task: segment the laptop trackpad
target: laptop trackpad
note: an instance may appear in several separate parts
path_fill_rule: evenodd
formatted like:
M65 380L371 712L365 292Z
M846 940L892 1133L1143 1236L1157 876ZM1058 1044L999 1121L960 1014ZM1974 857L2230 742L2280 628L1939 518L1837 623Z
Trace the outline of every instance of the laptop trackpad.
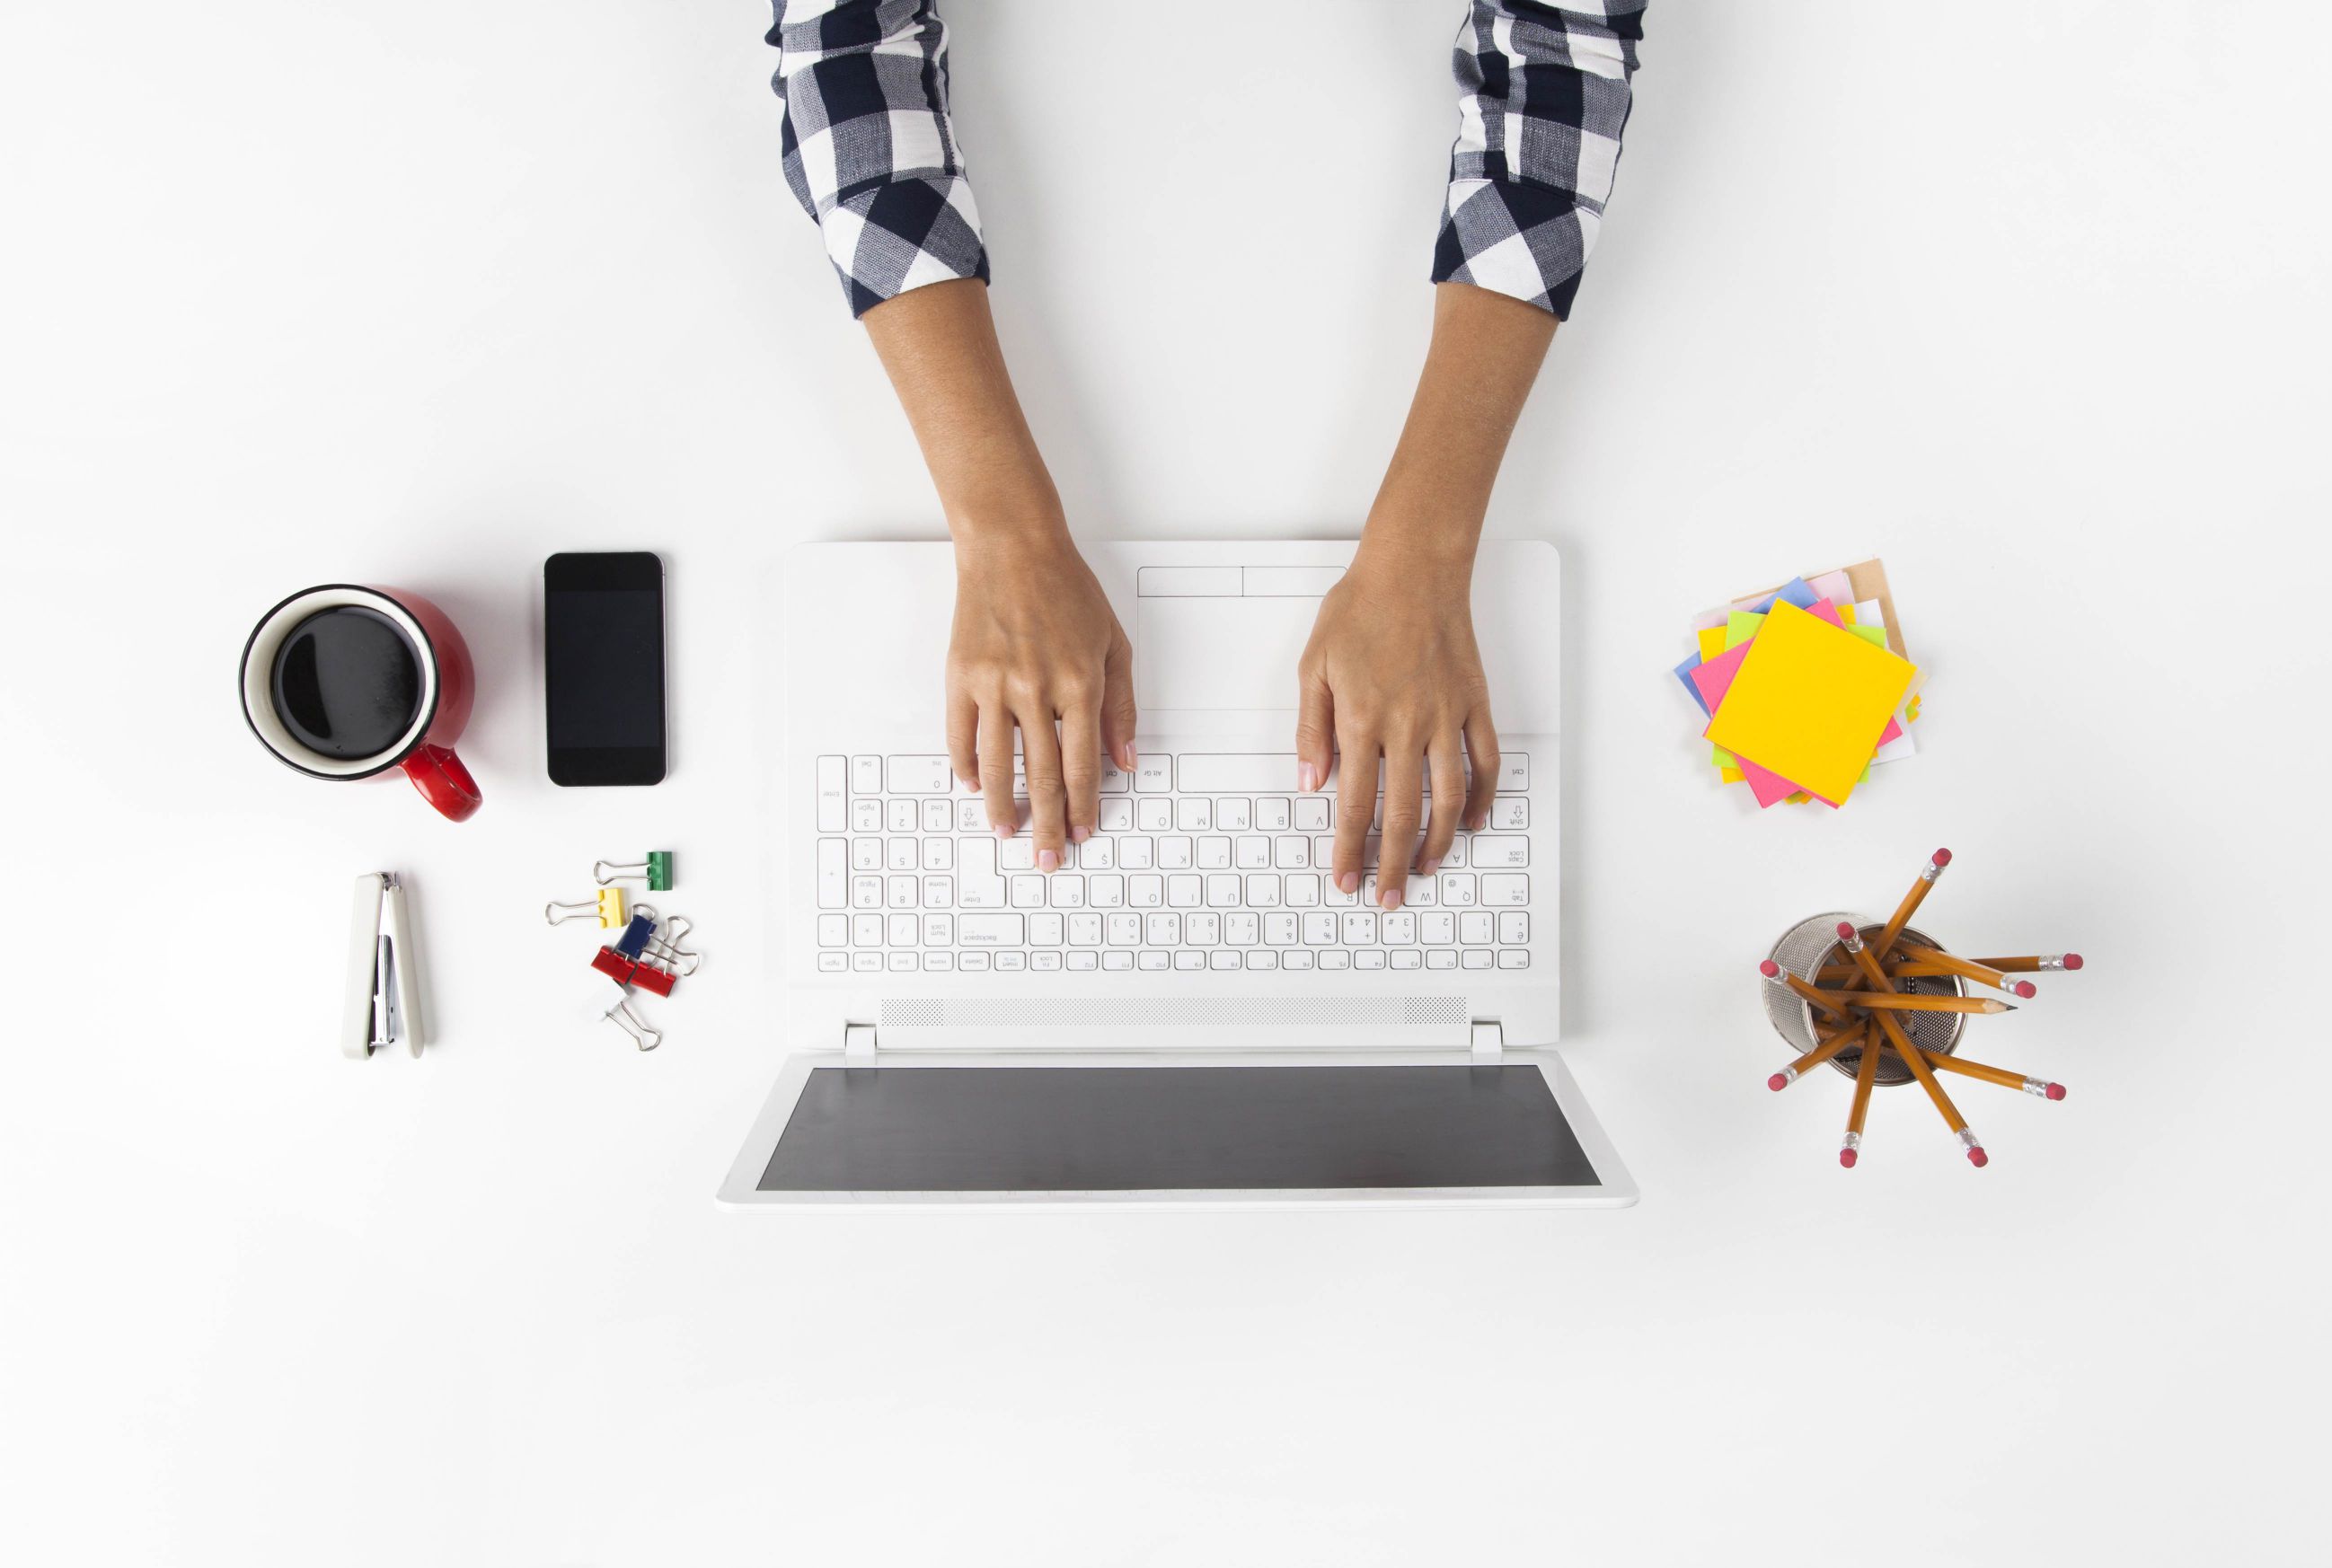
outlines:
M1146 597L1137 600L1136 625L1129 630L1133 642L1137 702L1142 709L1294 709L1297 707L1296 668L1321 603L1311 597Z

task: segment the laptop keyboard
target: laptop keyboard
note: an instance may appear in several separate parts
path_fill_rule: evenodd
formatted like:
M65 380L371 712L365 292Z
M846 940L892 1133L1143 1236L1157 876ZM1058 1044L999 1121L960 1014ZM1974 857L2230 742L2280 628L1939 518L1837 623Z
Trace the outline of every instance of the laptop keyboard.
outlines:
M1505 754L1488 826L1477 834L1459 831L1437 876L1405 878L1402 908L1388 914L1376 908L1379 835L1369 834L1362 889L1344 895L1332 882L1338 803L1335 793L1296 794L1295 755L1142 751L1133 774L1105 765L1095 834L1065 848L1060 870L1037 873L1029 832L1001 840L989 829L983 798L959 791L944 755L823 755L817 759L817 971L827 974L1088 973L1528 969L1532 920L1530 756Z

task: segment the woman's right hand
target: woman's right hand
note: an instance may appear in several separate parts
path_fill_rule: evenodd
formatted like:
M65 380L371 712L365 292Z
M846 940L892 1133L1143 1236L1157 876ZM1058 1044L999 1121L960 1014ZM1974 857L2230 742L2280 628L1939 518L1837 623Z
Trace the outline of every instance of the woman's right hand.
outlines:
M957 549L958 589L946 679L948 746L957 776L984 794L989 823L999 837L1012 837L1019 825L1015 796L1014 734L1019 733L1037 869L1048 873L1061 865L1064 842L1083 842L1096 828L1103 755L1129 774L1134 770L1135 708L1129 642L1104 592L1058 519L1044 527L959 532Z

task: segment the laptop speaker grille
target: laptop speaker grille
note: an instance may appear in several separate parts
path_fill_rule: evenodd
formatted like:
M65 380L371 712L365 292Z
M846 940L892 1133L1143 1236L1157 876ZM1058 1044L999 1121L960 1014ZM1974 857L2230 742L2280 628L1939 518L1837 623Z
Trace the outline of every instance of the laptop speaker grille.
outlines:
M880 1022L885 1027L1035 1027L1285 1025L1453 1027L1464 1023L1468 1013L1464 998L1448 995L1416 995L1402 997L1228 998L1166 997L1068 998L1054 997L886 998L881 1003Z

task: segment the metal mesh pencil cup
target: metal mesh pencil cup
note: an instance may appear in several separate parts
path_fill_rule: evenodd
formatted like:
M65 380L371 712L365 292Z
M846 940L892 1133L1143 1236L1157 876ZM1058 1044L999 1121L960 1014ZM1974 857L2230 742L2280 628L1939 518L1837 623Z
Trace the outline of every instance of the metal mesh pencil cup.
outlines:
M1836 927L1842 919L1851 921L1867 938L1883 927L1885 920L1857 913L1835 911L1809 917L1791 927L1773 946L1769 957L1784 971L1815 984L1821 966L1854 963L1839 941ZM1783 983L1760 977L1758 989L1765 1012L1794 1057L1813 1050L1818 1042L1813 1008ZM1932 1054L1952 1054L1957 1046L1967 1015L1951 1012L1916 1012L1900 1013L1897 1020L1916 1047ZM1911 993L1963 995L1965 989L1956 976L1897 979L1897 989ZM1891 1056L1882 1056L1875 1077L1878 1085L1893 1086L1914 1081L1910 1070ZM1848 1049L1830 1059L1829 1066L1850 1079L1860 1066L1860 1049ZM1900 938L1941 950L1941 945L1916 928L1905 926Z

